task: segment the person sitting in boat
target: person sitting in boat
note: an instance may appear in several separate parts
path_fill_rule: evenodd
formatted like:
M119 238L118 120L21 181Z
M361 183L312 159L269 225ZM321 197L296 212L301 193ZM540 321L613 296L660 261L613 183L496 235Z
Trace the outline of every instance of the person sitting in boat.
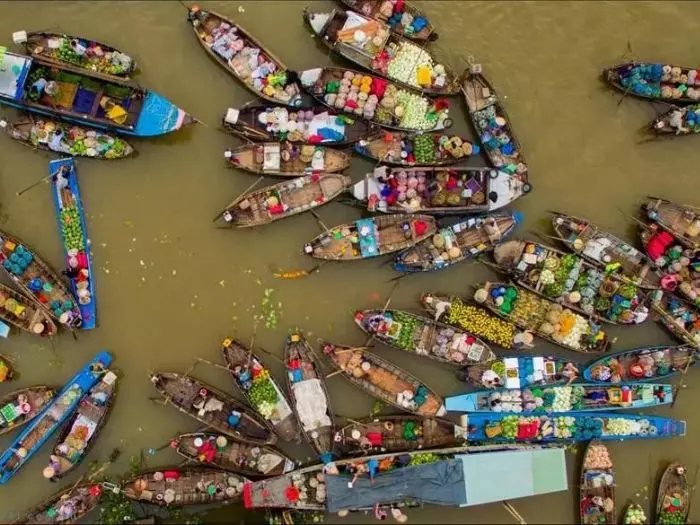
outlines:
M364 461L360 461L356 463L351 463L348 468L348 473L353 474L352 480L348 483L348 487L352 488L357 479L363 474L368 473L368 468Z
M683 127L683 122L684 110L678 109L674 109L671 113L669 119L669 125L671 128L676 130L676 134L680 134L688 131L688 128Z
M498 374L494 371L489 369L483 372L481 376L481 381L483 386L487 388L497 388L502 386L502 380Z
M578 369L573 362L567 362L563 368L561 372L561 376L567 379L567 384L569 384L578 378L579 374L579 370Z
M238 425L240 421L241 417L241 413L237 411L233 410L232 411L227 420L228 425L232 428L236 428Z
M87 47L79 39L75 38L70 41L70 47L73 52L81 57L85 56L87 52Z
M234 368L234 374L239 384L244 390L248 390L252 385L252 375L250 369L246 368L245 369L239 365Z

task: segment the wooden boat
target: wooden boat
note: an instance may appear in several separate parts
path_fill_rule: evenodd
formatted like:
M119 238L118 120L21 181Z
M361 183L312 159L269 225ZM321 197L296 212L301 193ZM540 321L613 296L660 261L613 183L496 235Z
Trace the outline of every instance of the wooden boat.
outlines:
M122 485L122 492L129 499L162 507L177 507L218 503L231 503L240 500L246 478L230 472L215 470L197 466L188 467L174 467L142 471L135 477Z
M497 358L491 361L480 364L468 364L458 375L462 381L476 387L495 389L501 387L508 389L518 389L526 387L538 387L573 383L579 376L579 371L574 361L552 356L518 356Z
M652 292L640 288L614 275L606 275L603 269L574 254L569 254L546 245L530 241L511 240L497 245L493 251L493 256L498 269L510 275L517 284L541 296L599 322L627 325L643 323L648 317Z
M659 115L649 123L649 128L654 134L665 136L688 136L700 133L700 104L692 104L682 107L675 106L665 113Z
M198 5L188 8L188 19L199 42L211 57L255 95L270 102L294 106L299 106L303 103L296 78L286 66L238 23L218 13L200 9ZM270 71L263 83L263 77L256 78L248 63L253 55L245 54L243 50L257 50L259 54L257 58L258 66L266 65Z
M610 348L610 342L604 331L594 322L550 300L540 296L516 284L486 282L478 286L475 296L475 300L494 313L512 322L522 329L533 333L546 340L570 350L585 353L595 353L604 352ZM573 326L579 327L575 332Z
M489 215L469 218L440 229L438 233L430 239L422 241L397 256L394 263L394 270L402 272L416 272L441 270L463 261L476 258L491 251L512 234L523 219L520 213L499 212Z
M584 219L558 212L552 212L552 219L553 227L558 237L568 248L593 264L610 269L615 265L619 265L615 272L620 276L639 286L654 289L660 287L660 276L656 273L652 262L640 251L612 234L603 231L593 224Z
M22 292L4 285L0 283L0 302L3 306L0 310L0 319L5 322L26 332L47 337L51 337L56 333L57 329L48 312L41 308L34 299Z
M39 415L54 398L56 393L54 388L46 386L36 386L21 389L8 393L0 397L0 435L7 434L24 425Z
M629 503L626 507L624 512L622 521L623 525L642 525L647 523L647 518L643 508L640 504L636 503Z
M595 440L589 443L585 451L581 470L580 493L580 524L585 525L590 525L603 523L610 524L616 523L615 486L615 474L612 461L607 448L602 442Z
M309 444L322 459L329 459L332 454L335 423L329 394L326 387L325 378L319 366L313 351L302 331L297 329L290 331L286 338L284 359L286 363L286 369L287 388L290 393L292 408L305 438Z
M82 322L80 327L85 330L95 329L97 320L96 301L94 286L94 272L92 266L92 258L85 216L85 212L78 185L76 163L73 158L49 161L49 169L52 200L53 200L66 263L66 268L70 268L77 275L69 277L72 294L77 300Z
M680 242L687 247L696 249L700 249L700 213L697 208L686 205L680 205L664 199L656 197L649 197L643 207L648 219L670 233Z
M519 180L502 171L489 168L457 167L433 167L404 169L379 167L352 186L352 193L354 197L367 205L367 209L372 212L377 211L385 213L428 213L438 215L448 215L482 213L497 210L511 203L522 195L524 187Z
M306 175L298 178L278 183L246 194L237 198L228 205L221 215L225 222L238 228L244 228L264 225L308 211L328 203L346 191L351 182L350 178L341 174L323 173Z
M108 418L116 397L116 383L117 377L112 371L107 371L96 385L92 387L81 401L76 411L63 429L55 446L47 467L43 473L44 477L53 481L62 478L80 464L94 445Z
M33 525L66 524L79 522L99 506L103 490L101 483L83 483L77 486L72 485L56 493L35 507L22 517L11 523Z
M222 343L222 356L235 385L246 397L250 405L273 431L282 439L286 441L298 441L300 436L300 430L290 404L282 390L271 375L270 371L256 354L239 341L227 338Z
M687 478L685 466L679 463L671 463L667 467L663 474L658 487L654 523L688 523L689 514L692 494Z
M290 142L265 142L267 143L251 144L242 146L233 150L227 150L225 155L232 167L239 168L256 174L263 175L286 177L299 177L307 174L312 171L317 172L333 173L342 171L350 166L350 156L344 152L323 146L306 145L297 146Z
M677 339L700 350L700 312L693 304L678 296L666 293L659 290L656 294L653 304L653 309L659 316L660 321Z
M0 75L0 104L5 104L17 109L69 122L138 137L155 137L174 131L195 121L192 117L159 94L126 80L64 64L57 64L38 56L30 57L8 52L4 55L4 67ZM47 83L43 90L39 87L44 79ZM53 94L45 93L48 87Z
M357 260L385 255L407 249L419 242L432 236L437 230L437 223L433 217L425 215L415 215L409 216L400 214L362 219L349 223L336 226L318 236L304 246L304 252L315 258L329 260Z
M697 364L700 352L691 345L686 344L674 346L663 345L643 347L619 352L603 356L588 363L582 371L582 377L585 381L593 382L617 384L628 381L656 381L669 378L684 371Z
M174 373L151 374L151 381L158 392L164 397L164 401L184 413L192 417L212 429L245 442L260 445L272 444L277 440L265 423L255 415L251 415L241 402L198 379ZM236 421L230 422L232 415L240 419Z
M256 142L279 141L286 141L294 143L319 144L340 147L347 146L359 140L369 133L370 127L366 121L348 116L328 109L325 105L316 104L303 106L295 109L277 105L260 105L244 106L239 109L229 108L223 118L223 126L225 130L241 138Z
M173 444L177 453L188 460L200 463L204 465L218 468L228 472L233 472L247 477L266 476L278 476L295 469L295 463L284 454L275 448L254 445L229 439L221 433L209 432L197 432L178 436Z
M384 344L403 351L455 366L463 366L469 363L483 363L493 360L496 356L487 344L473 334L455 329L427 318L403 310L387 309L356 310L354 317L356 325L366 333L375 337Z
M409 416L392 415L371 418L349 424L338 430L335 436L335 448L340 457L358 454L364 455L383 452L396 452L420 450L466 445L466 429L449 420L433 418L417 418Z
M111 363L113 357L107 352L101 352L83 367L58 393L55 398L46 404L44 410L27 425L0 456L0 484L4 484L12 478L50 438L55 431L69 418L76 409L83 396L100 380L106 369Z
M374 397L388 404L422 417L442 417L446 412L441 397L408 372L375 354L362 349L336 345L322 341L321 348L333 367L344 372L342 375L348 379L352 384L368 393Z
M414 90L410 90L380 77L345 68L327 67L304 70L299 76L301 84L314 99L328 107L335 108L372 122L384 128L407 132L428 131L437 131L451 127L452 122L447 113L448 105L444 99L431 100ZM363 80L360 86L370 93L364 106L360 106L349 96L337 91L341 88L351 90L352 81L358 76ZM404 105L417 108L422 114L405 113ZM400 107L400 112L395 110Z
M8 382L14 379L14 369L9 358L1 354L0 355L0 383Z
M33 149L56 153L62 155L107 160L125 158L134 152L133 147L118 136L52 119L39 118L26 114L11 122L0 120L0 127L4 127L8 136Z
M697 73L695 69L665 64L632 62L620 64L603 70L603 80L613 87L624 92L625 96L629 95L652 100L660 100L672 103L690 103L697 102L700 97L700 91L688 86L695 83L690 81ZM683 90L678 88L682 85L688 88Z
M352 11L338 10L312 12L305 8L303 14L304 20L314 34L328 49L379 76L390 80L409 89L414 89L431 96L451 96L458 95L460 90L459 81L456 74L440 62L422 46L392 32L387 24ZM366 36L360 43L355 37L357 31L362 31ZM417 81L423 75L422 82Z
M136 63L132 58L117 49L97 41L53 32L28 32L24 42L15 43L24 43L27 54L40 57L57 65L67 64L79 68L104 74L127 78L136 71ZM79 48L84 48L82 53L76 52Z
M673 385L656 383L630 382L616 385L577 383L569 385L554 385L536 386L514 389L484 390L445 397L445 405L448 411L477 413L506 412L518 412L534 414L597 411L650 408L673 403Z
M439 37L424 14L414 5L409 2L404 3L400 8L400 11L394 12L396 5L395 3L391 13L385 12L382 8L383 0L339 0L342 4L358 12L388 24L395 33L407 38L418 41L435 41ZM420 18L426 23L417 30L413 25L413 21ZM403 24L401 18L404 13L409 14L412 22Z

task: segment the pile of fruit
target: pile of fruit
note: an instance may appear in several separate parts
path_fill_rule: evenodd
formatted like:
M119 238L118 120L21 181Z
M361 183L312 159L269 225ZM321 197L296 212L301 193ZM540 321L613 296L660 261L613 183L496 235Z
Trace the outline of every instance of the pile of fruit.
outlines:
M28 137L31 144L36 147L50 143L57 131L63 132L63 135L59 147L61 153L67 153L73 156L95 157L102 156L107 159L114 159L124 157L132 153L133 149L128 143L116 136L111 136L95 130L87 130L78 126L69 126L63 123L52 121L38 120L32 127Z
M623 525L642 525L647 523L647 519L642 507L637 504L631 504L624 516Z
M416 136L413 140L413 154L417 163L428 164L435 162L436 158L436 148L433 136L426 134Z
M433 453L427 452L413 455L409 463L410 466L426 464L435 463L440 461L445 458Z
M128 67L112 59L113 54L110 52L102 52L98 46L93 46L83 55L79 55L72 49L70 40L63 38L59 48L53 49L50 48L46 50L48 55L52 58L68 63L103 73L114 75L121 75L129 72L130 66L130 61Z
M396 311L391 314L393 317L391 321L401 324L399 333L393 335L394 339L396 345L405 350L413 350L415 346L414 333L420 324L417 318L400 311Z
M269 371L265 369L261 369L253 378L252 384L247 393L251 403L262 416L268 419L273 416L279 397L276 389L271 381Z
M484 310L480 308L463 303L459 298L454 298L451 303L448 312L447 323L457 326L467 331L507 349L512 348L515 335L517 330L513 324L493 316Z
M85 240L78 210L75 203L62 207L60 214L60 220L63 239L66 250L74 249L80 251L85 251Z

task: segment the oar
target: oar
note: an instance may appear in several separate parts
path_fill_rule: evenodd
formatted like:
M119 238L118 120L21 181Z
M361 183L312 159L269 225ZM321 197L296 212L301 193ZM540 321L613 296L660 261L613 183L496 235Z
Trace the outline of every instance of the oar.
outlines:
M646 229L648 229L649 225L645 222L636 217L630 215L626 213L622 210L622 209L618 208L616 209L625 217L631 219L636 222L641 226Z
M505 501L501 503L508 513L521 525L527 525L527 523L510 502Z
M260 181L264 179L264 176L260 176L258 179L247 188L233 201L221 212L215 216L212 222L216 222L220 218L227 212L227 210L239 202L243 196L255 187Z
M310 213L314 216L317 221L319 225L325 232L326 233L330 235L330 231L329 229L323 222L315 211L316 210L310 209Z
M20 191L16 193L16 196L20 196L30 190L43 183L44 183L48 182L51 178L55 176L57 173L53 173L46 176L27 187Z

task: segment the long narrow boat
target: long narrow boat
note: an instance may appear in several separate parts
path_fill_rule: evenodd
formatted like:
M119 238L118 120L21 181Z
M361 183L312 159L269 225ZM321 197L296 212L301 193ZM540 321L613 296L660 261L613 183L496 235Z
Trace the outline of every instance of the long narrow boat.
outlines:
M49 161L49 173L51 177L51 193L55 208L67 267L74 273L69 279L73 296L77 299L82 321L81 328L85 330L95 329L97 321L96 299L94 288L94 272L92 266L92 258L85 216L85 212L80 193L77 177L76 161L72 158Z
M403 351L455 366L463 366L470 363L483 363L493 360L496 356L487 344L473 334L459 330L407 311L391 309L370 309L356 311L354 316L355 324L368 334L372 335L385 344Z
M420 41L435 41L439 37L424 14L416 6L409 2L393 2L389 4L383 0L339 0L342 4L364 15L388 24L395 33L409 39Z
M629 381L656 381L669 378L685 371L689 368L697 365L700 354L699 350L688 344L673 346L663 345L643 347L619 352L603 356L588 363L582 371L582 377L585 381L602 383L617 384Z
M266 476L277 476L294 470L296 464L290 458L275 448L249 444L235 440L231 440L221 433L209 432L198 432L179 435L173 443L177 453L188 460L200 463L205 466L215 467L228 472L233 472L247 477Z
M312 349L302 331L297 329L290 331L286 338L284 358L286 365L287 388L290 393L291 403L299 425L307 442L316 452L318 456L325 460L332 457L335 421L329 394L326 387L325 378L320 369Z
M394 263L394 270L401 272L416 272L442 270L463 261L473 259L491 251L511 235L518 225L522 223L523 217L519 212L499 212L489 215L477 217L471 217L441 229L431 238L420 242L397 256Z
M650 122L648 126L652 133L664 136L688 136L700 133L700 104L692 104L682 107L673 107L665 113L659 115Z
M364 16L352 11L338 10L312 12L305 8L303 14L304 20L316 37L332 52L379 76L395 82L407 88L419 90L424 94L432 96L451 96L458 95L460 91L459 80L456 74L434 57L428 50L416 43L392 33L390 27L383 22Z
M554 302L515 284L487 282L476 287L475 300L494 313L512 322L522 329L531 332L544 339L570 350L585 353L595 353L604 352L609 349L610 342L607 336L598 324Z
M53 388L46 386L35 386L21 389L8 393L0 397L0 435L7 434L28 423L40 414L46 407L55 398L56 392Z
M243 145L232 150L227 150L225 154L231 166L237 168L261 175L288 177L298 177L312 172L320 172L333 173L342 171L350 166L350 158L347 153L334 149L317 145L306 145L298 146L291 142L267 142L263 143Z
M629 503L626 507L623 514L622 523L624 525L645 525L647 522L647 517L641 505L637 503Z
M14 369L11 362L10 358L4 355L0 354L0 383L12 381L14 379L15 373Z
M680 205L664 199L656 197L649 197L647 201L643 204L642 209L646 212L647 218L657 224L670 233L685 246L696 249L700 248L700 213L697 208L686 205Z
M370 132L370 126L366 121L354 118L329 109L325 105L315 104L294 109L278 105L246 105L238 109L229 107L223 118L223 126L225 130L241 138L256 142L277 141L286 141L294 143L319 144L338 147L347 146L359 140Z
M489 168L459 167L392 168L379 167L352 186L352 193L355 198L366 204L368 210L386 213L428 213L438 215L447 215L481 213L497 210L509 204L524 194L524 187L522 183L505 172Z
M84 70L67 64L59 65L36 56L30 57L8 52L4 53L4 66L0 74L0 104L5 104L20 110L60 119L69 122L117 132L138 137L152 137L169 133L194 122L192 117L159 94L131 82L111 76Z
M552 222L554 230L561 241L571 250L580 255L591 263L605 268L608 273L615 273L635 284L647 288L658 288L660 284L660 276L656 273L652 262L639 250L610 233L601 230L595 225L585 219L557 212L552 212Z
M113 359L109 352L101 352L89 362L61 389L57 395L45 408L15 439L0 456L0 485L8 482L50 438L53 433L69 418L76 409L80 401L85 395L100 379Z
M410 416L391 415L372 418L348 424L337 431L335 436L335 449L341 457L358 454L364 455L383 452L395 452L421 450L448 447L455 447L466 444L466 429L447 419L427 418L418 418Z
M241 402L198 379L174 373L152 374L151 381L159 394L164 397L164 402L174 407L214 430L245 442L261 445L273 444L277 439L264 422L256 416L247 413L247 409Z
M694 69L669 64L632 62L620 64L603 70L603 80L612 86L628 95L635 96L651 100L661 100L674 103L690 103L697 102L700 98L700 89L693 88L698 71Z
M659 290L652 306L655 312L659 315L660 321L676 338L685 343L691 345L696 349L700 349L700 313L694 305L688 301L672 294L664 293Z
M580 489L580 524L585 525L598 525L602 523L611 524L616 523L615 482L615 474L612 461L607 448L602 442L595 440L589 443L585 450L581 468Z
M273 431L282 439L286 441L298 441L300 437L300 430L290 404L282 390L260 358L239 341L227 337L222 343L222 355L235 386L244 394L250 405Z
M375 354L360 348L335 345L331 343L321 342L321 349L335 369L343 371L342 375L348 379L352 384L378 399L393 406L421 417L442 417L446 412L441 397L408 372Z
M72 124L68 124L57 120L44 118L37 118L27 113L10 122L0 119L0 128L4 128L9 137L35 150L39 150L76 157L110 160L124 158L131 155L134 151L131 145L118 136Z
M579 383L564 385L533 386L517 389L484 390L445 397L445 405L448 411L475 413L508 412L529 413L534 414L597 411L650 408L673 403L673 385L656 383L633 382L614 385Z
M688 523L692 493L689 485L685 466L679 463L671 463L666 468L659 483L656 502L654 523L676 523L683 524Z
M419 242L432 236L437 230L437 222L433 217L425 215L412 215L396 214L360 219L351 223L343 224L333 227L315 238L304 246L304 253L318 259L333 260L358 260L385 255L407 249Z
M188 19L199 42L211 57L229 73L257 96L272 103L280 103L292 106L298 106L302 104L299 86L295 78L284 64L238 23L216 12L203 10L198 6L193 6L188 9ZM251 60L256 64L251 67Z
M134 478L122 484L121 490L128 499L163 507L177 507L218 503L231 503L240 499L247 479L236 474L197 466L188 467L174 467L142 471Z
M461 380L476 387L493 389L503 387L507 389L518 389L528 387L539 387L555 385L568 384L579 378L579 370L574 362L563 358L548 356L520 356L516 357L503 357L481 364L469 364L459 374Z
M304 70L300 74L301 84L314 99L327 106L364 119L385 128L408 132L427 131L437 131L451 127L452 122L448 115L448 103L443 99L431 100L414 90L404 88L381 77L343 68L327 67Z
M84 483L77 486L73 485L54 494L44 501L36 506L25 515L12 523L31 525L47 525L70 524L79 522L99 506L104 487L99 483Z
M46 337L52 336L56 333L57 329L48 312L41 308L34 299L22 292L4 285L0 283L0 319L26 332Z
M311 174L272 185L259 190L252 191L233 200L221 214L222 219L227 223L238 228L245 228L259 226L267 224L303 213L328 203L345 192L351 183L351 179L343 174L331 173Z
M65 476L82 462L96 442L101 431L106 423L112 407L115 401L117 376L112 371L107 371L96 385L92 387L81 401L75 413L69 420L60 435L57 443L54 447L48 464L43 473L44 477L53 481L57 480Z
M493 250L493 257L497 265L519 285L541 296L557 302L563 306L599 322L624 325L637 324L645 321L648 317L651 298L651 292L640 288L613 275L608 275L597 266L574 254L569 254L543 244L529 241L512 240L500 244Z

